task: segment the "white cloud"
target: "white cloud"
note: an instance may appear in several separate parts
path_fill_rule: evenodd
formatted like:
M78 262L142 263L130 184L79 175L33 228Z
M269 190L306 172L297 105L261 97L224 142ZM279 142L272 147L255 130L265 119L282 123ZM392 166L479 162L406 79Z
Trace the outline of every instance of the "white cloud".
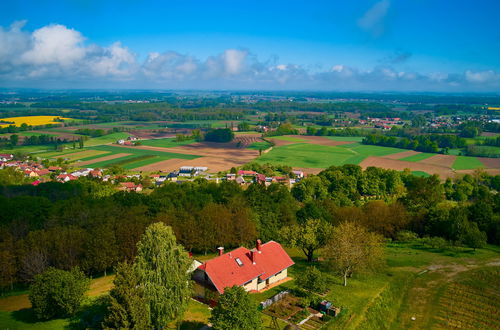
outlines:
M375 3L370 9L366 11L362 17L358 19L358 26L367 31L371 33L374 37L378 37L383 34L385 29L384 22L387 14L390 7L390 0L382 0Z
M244 67L244 62L247 57L248 53L247 51L238 50L234 49L229 49L224 52L223 56L225 67L225 71L227 74L234 75L241 73L241 72Z
M49 25L34 31L32 35L32 47L21 56L26 63L38 65L43 64L59 64L62 66L69 66L79 61L85 56L86 50L82 45L84 39L80 32L67 28L62 25Z
M474 83L482 83L500 81L500 74L497 73L491 70L474 72L475 71L467 70L465 73L465 77L469 82Z

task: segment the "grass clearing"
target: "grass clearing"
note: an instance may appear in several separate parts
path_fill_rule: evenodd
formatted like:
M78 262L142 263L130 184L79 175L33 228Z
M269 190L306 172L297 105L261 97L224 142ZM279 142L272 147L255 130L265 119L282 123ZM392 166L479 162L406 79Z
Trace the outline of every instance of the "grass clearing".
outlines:
M131 135L125 132L118 132L98 137L89 139L84 142L84 146L88 147L113 143L121 139L126 139Z
M452 166L453 169L458 170L466 170L470 169L483 168L485 167L483 163L481 163L479 159L475 157L461 156L457 156L456 160L455 161Z
M412 175L420 177L429 177L430 175L429 173L422 171L411 171Z

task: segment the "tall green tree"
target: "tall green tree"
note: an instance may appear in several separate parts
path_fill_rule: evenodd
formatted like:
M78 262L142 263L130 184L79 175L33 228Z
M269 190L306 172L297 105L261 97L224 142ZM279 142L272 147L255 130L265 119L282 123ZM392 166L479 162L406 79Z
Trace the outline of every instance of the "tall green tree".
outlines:
M313 255L316 250L325 246L331 234L332 226L325 221L316 219L307 219L304 223L296 225L283 227L281 233L281 235L285 245L298 248L302 250L310 263L313 259Z
M182 317L187 308L191 294L191 288L190 275L188 271L191 263L187 253L183 247L177 243L172 228L160 222L148 226L145 232L138 244L138 253L135 262L135 266L138 273L140 285L144 287L144 296L149 305L151 321L151 325L158 329L166 326L173 321L179 321Z
M108 313L104 320L103 325L103 329L138 329L136 330L151 328L149 306L144 296L144 286L140 285L139 281L139 277L136 270L132 264L124 263L120 263L116 269L116 276L113 282L114 286L110 293L110 303L108 307Z
M234 286L230 288L226 288L224 292L220 297L217 306L213 309L210 321L214 330L256 330L262 328L262 321L259 313L252 299L246 291L242 287Z

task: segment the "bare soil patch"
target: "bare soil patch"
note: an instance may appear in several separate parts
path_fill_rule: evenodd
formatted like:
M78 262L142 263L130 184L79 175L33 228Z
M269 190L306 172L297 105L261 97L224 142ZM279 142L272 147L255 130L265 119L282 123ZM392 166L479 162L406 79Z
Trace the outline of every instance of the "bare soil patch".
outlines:
M412 151L414 150L408 150L410 151L401 152L389 155L384 156L384 158L395 159L400 159L412 156L418 154L420 154L420 152Z
M359 165L364 169L371 166L397 170L398 171L402 171L407 168L413 171L422 171L431 174L438 174L442 178L454 177L454 171L450 168L445 167L431 164L427 164L422 162L411 162L392 159L380 157L371 156L362 161Z
M28 308L32 307L27 294L24 294L20 295L12 296L0 299L0 310L9 312L16 311L27 308Z
M492 158L482 157L477 159L481 160L479 161L482 163L488 168L492 168L496 169L500 168L500 158Z
M117 153L119 154L115 154L98 158L92 159L93 160L83 161L78 163L78 166L83 166L99 162L104 161L110 160L127 156L131 155L128 153Z
M237 147L234 141L230 143L222 143L202 142L176 147L168 148L145 146L139 146L133 147L139 149L160 151L164 152L197 155L202 157L191 160L185 160L181 159L164 161L138 168L134 170L147 171L171 171L182 166L199 166L208 167L210 172L216 172L228 170L232 167L241 166L251 161L259 156L259 151Z
M434 156L433 156L423 160L418 163L421 163L447 167L451 168L456 158L456 156L452 155L443 155L439 154Z

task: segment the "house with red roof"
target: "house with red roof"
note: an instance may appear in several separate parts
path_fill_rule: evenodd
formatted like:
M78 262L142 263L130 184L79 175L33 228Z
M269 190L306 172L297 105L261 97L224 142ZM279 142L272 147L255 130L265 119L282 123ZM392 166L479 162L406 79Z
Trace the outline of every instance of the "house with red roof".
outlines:
M230 287L235 285L243 287L246 291L253 292L257 292L267 288L273 284L288 278L287 269L295 264L279 243L272 241L262 244L260 240L256 240L256 247L250 250L244 247L240 247L225 254L222 247L219 248L219 256L207 261L198 267L193 273L192 277L195 282L195 295L199 298L206 299L214 294L220 294L224 293L225 288Z

